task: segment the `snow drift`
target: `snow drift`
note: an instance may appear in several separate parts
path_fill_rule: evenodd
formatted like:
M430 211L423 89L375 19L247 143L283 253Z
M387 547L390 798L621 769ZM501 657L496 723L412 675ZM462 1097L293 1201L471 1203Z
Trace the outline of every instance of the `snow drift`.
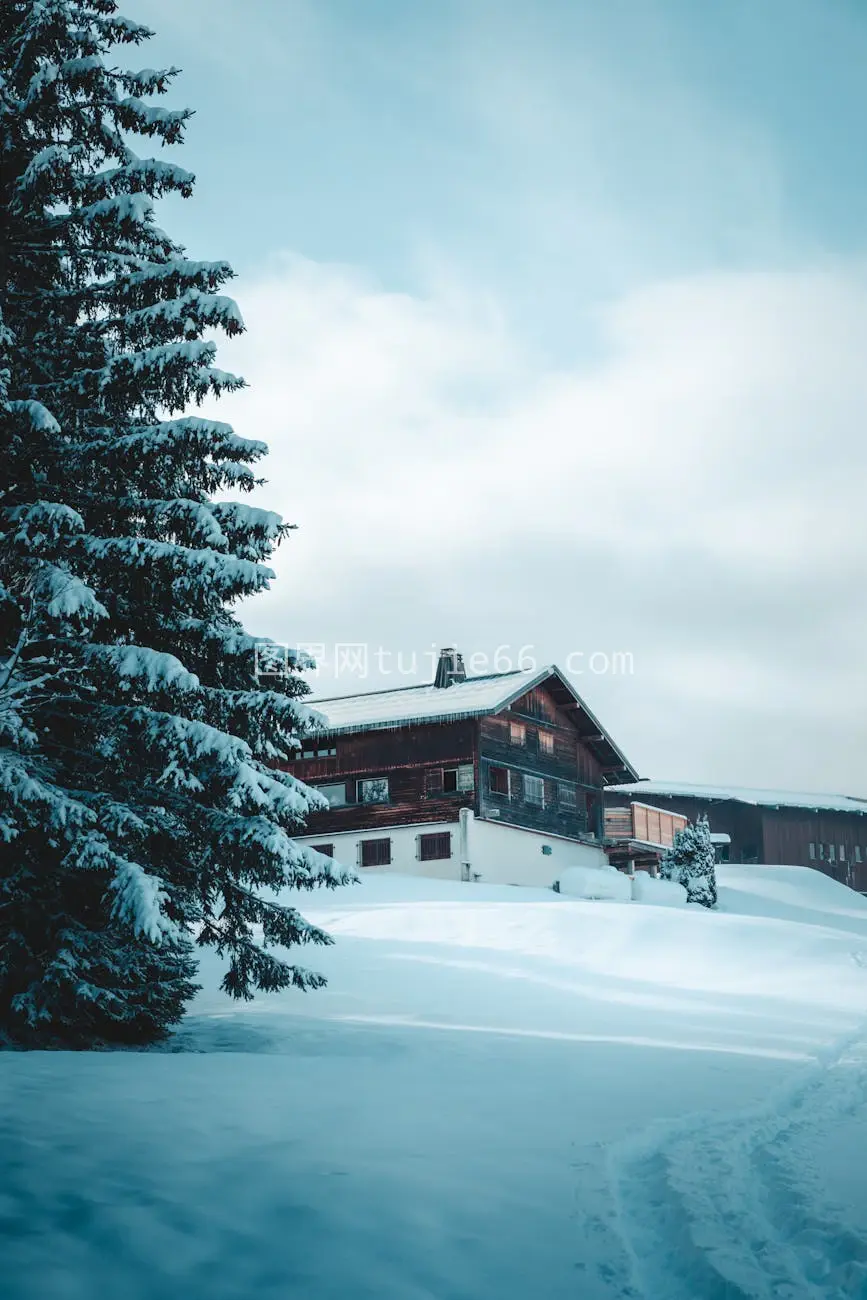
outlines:
M570 897L592 900L629 901L632 896L630 878L612 867L600 867L581 865L565 869L556 883L557 892Z

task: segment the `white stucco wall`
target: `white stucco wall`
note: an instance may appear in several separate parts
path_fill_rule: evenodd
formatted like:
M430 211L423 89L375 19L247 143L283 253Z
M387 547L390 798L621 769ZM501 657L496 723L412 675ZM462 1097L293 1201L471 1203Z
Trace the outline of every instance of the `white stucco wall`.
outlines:
M466 842L471 875L487 883L549 887L568 866L599 866L608 864L605 855L598 847L507 825L476 820L469 813ZM369 868L446 879L462 879L460 824L453 822L393 827L380 831L350 832L299 838L305 844L333 843L335 859L348 866L358 867L360 858L360 839L391 838L391 865L387 868ZM450 832L452 855L448 860L421 862L417 856L417 835Z
M334 843L334 859L346 866L360 869L360 840L387 838L391 839L391 862L389 867L369 869L379 871L386 870L406 874L414 874L445 879L461 879L459 852L459 823L453 822L391 827L381 830L355 831L309 837L298 837L299 842L305 844ZM452 857L448 859L420 862L417 857L417 838L419 834L447 833L451 834Z
M565 868L571 866L606 866L608 861L601 848L512 826L473 819L469 829L469 853L472 872L486 883L513 884L542 887L550 886ZM550 848L550 853L543 853L543 847Z

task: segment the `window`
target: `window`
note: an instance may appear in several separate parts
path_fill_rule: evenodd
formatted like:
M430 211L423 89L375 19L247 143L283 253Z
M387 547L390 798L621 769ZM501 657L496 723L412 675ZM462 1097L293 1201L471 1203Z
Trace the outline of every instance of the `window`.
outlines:
M816 856L816 846L814 842L809 842L809 856L810 860L815 860Z
M525 746L526 742L526 727L520 723L512 722L510 725L510 738L511 744L518 746Z
M312 845L313 850L325 856L332 858L334 857L334 843L321 843Z
M472 763L453 768L443 770L443 791L448 793L474 791L474 772Z
M540 777L524 774L524 797L526 802L539 806L544 807L544 780Z
M302 759L311 759L315 757L315 751L311 749L312 750L304 750L301 755Z
M389 782L387 777L358 780L357 785L357 799L359 803L367 804L389 802Z
M422 834L417 837L418 847L418 858L422 861L442 860L451 858L451 833L440 833Z
M819 842L819 856L820 860L824 860L825 856L825 846L823 842Z
M330 807L342 806L346 804L346 786L343 782L332 784L324 784L316 787L320 793L327 799Z
M379 838L360 841L360 866L365 867L371 867L391 864L391 838Z
M316 755L318 758L335 756L337 752L335 747L328 748L321 748L316 751Z
M835 848L834 844L828 844L828 858L829 862L834 863L836 860Z
M842 863L846 860L846 852L845 845L841 843L839 846L839 858Z
M489 768L489 787L491 792L496 794L509 796L510 792L509 771L505 768L493 766Z
M860 864L862 860L861 846L856 845L854 848L854 859L856 863Z
M577 793L574 787L561 782L558 786L558 801L562 807L571 808L577 807Z
M551 755L554 753L554 735L550 732L540 730L538 734L539 748L540 753Z

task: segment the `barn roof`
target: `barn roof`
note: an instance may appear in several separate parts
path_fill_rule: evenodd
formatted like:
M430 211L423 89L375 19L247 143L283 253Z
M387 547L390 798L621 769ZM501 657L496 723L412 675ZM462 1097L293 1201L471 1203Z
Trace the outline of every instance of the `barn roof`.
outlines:
M333 735L390 729L419 724L445 722L497 713L535 687L545 683L558 704L570 714L580 736L599 760L608 780L637 779L637 773L601 726L568 680L555 665L536 670L523 670L469 677L445 687L431 685L409 686L331 698L311 698L308 702L324 719L324 732Z
M795 808L852 813L867 815L867 799L837 794L822 794L727 786L704 785L682 782L642 780L637 782L610 787L613 791L642 799L648 795L658 796L665 795L715 802L731 801L757 806L775 808Z

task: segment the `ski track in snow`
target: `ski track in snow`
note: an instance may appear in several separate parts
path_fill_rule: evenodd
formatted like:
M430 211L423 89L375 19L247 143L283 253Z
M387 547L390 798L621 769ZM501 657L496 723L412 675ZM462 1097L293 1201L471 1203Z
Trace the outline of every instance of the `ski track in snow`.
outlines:
M631 1262L632 1278L623 1295L648 1300L867 1300L867 1228L854 1231L841 1225L841 1210L830 1203L819 1179L797 1151L798 1140L864 1111L867 1106L867 1026L840 1041L763 1107L734 1117L694 1116L674 1124L658 1125L610 1147L608 1164L620 1235Z

